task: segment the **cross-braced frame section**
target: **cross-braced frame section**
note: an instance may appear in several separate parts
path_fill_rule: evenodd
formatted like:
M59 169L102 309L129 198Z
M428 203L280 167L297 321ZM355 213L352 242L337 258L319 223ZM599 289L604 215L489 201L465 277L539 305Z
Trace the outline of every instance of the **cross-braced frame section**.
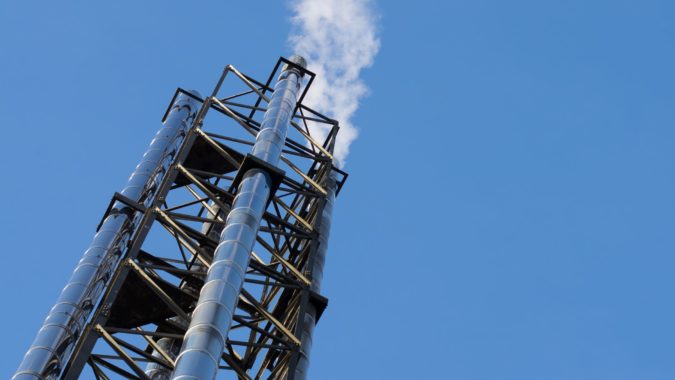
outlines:
M267 80L262 83L227 65L211 96L202 99L179 88L171 104L181 95L193 97L203 104L174 160L160 184L157 199L149 208L116 193L111 202L121 202L143 216L129 242L129 249L109 279L103 298L97 305L66 367L64 379L78 378L84 370L97 379L157 379L170 374L218 241L237 189L241 174L252 167L262 167L249 153L259 130L272 89L270 85L283 64L294 65L281 57ZM348 175L333 165L332 153L338 128L337 122L303 105L302 101L314 78L314 74L302 68L306 79L291 123L279 167L269 171L275 185L263 217L225 347L222 353L217 379L291 379L300 354L303 314L309 304L323 312L328 300L311 290L313 255L318 247L320 218L328 192L324 187L332 170L338 177L337 192L342 186Z

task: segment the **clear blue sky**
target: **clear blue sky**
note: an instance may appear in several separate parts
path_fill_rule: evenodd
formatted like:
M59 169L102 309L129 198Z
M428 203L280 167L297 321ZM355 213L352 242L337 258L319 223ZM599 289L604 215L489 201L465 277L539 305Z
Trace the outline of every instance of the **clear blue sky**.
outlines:
M675 375L675 54L675 4L671 1L588 1L421 0L380 2L382 48L373 68L364 73L371 92L354 119L361 132L348 161L349 181L337 204L324 290L331 302L319 325L312 354L311 376L317 379L672 379ZM216 1L198 5L185 2L62 2L6 1L0 2L0 111L3 132L0 141L3 258L0 378L12 373L90 239L111 195L122 187L159 125L164 110L177 85L208 92L225 64L232 63L253 76L265 76L279 55L288 54L289 12L281 2Z

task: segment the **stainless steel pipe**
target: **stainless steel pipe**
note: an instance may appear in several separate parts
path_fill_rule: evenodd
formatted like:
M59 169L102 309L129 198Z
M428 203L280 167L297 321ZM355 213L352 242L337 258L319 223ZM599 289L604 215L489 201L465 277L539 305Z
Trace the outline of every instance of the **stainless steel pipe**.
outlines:
M60 375L73 350L76 342L96 305L104 291L110 277L126 252L128 242L135 232L142 215L118 200L114 205L79 262L66 286L62 291L55 305L51 310L19 367L12 379L17 380L40 379L55 379ZM154 201L158 188L184 139L200 107L199 102L181 93L176 99L172 108L164 123L164 127L158 131L137 167L130 177L121 194L147 207Z
M250 169L244 174L214 254L214 260L209 270L189 327L185 335L181 351L177 358L172 380L210 380L215 378L223 349L225 344L244 279L245 272L249 264L250 256L271 189L271 180L268 174L260 169ZM277 82L254 145L252 154L272 165L277 166L285 142L288 126L295 110L299 90L301 86L302 74L295 66L286 65L282 70ZM290 60L302 67L306 66L304 58L296 56Z
M324 188L327 192L325 204L319 222L318 229L318 234L319 244L315 253L312 268L312 279L311 288L315 293L320 293L324 267L331 225L332 213L337 185L336 173L332 170L328 176ZM296 367L294 379L299 380L307 379L308 375L309 360L313 339L313 331L316 324L317 311L313 304L309 303L303 317L303 329L300 337L301 341L300 354Z
M145 373L151 380L167 380L170 378L171 370L155 362L149 362L146 366ZM178 340L171 338L164 337L157 340L157 346L173 359L174 359L181 347ZM152 356L162 360L162 355L157 351L153 349Z
M169 380L171 375L171 370L164 366L154 362L150 362L146 365L145 374L152 380ZM181 346L180 341L173 338L169 338L165 337L158 340L156 345L161 349L170 357L174 360L178 354ZM204 222L202 225L202 233L215 240L219 239L219 236L224 226L221 224L215 224L211 222ZM219 206L213 202L209 202L209 206L206 210L208 219L215 220L222 220L226 218L228 211L227 209L221 211ZM204 267L198 262L192 263L192 270L200 270ZM153 349L152 356L161 359L162 355ZM196 293L196 290L189 286L183 286L192 293ZM175 317L173 319L176 323L180 319Z

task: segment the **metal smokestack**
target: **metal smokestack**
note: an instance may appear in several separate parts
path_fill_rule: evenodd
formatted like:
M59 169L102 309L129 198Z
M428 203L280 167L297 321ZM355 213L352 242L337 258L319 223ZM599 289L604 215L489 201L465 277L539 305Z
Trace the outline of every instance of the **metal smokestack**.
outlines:
M171 376L171 370L164 366L154 362L149 362L146 367L145 374L152 380L169 380ZM157 346L170 356L174 361L180 350L181 341L173 338L164 337L157 340ZM221 224L217 224L210 222L206 222L202 224L202 233L215 240L218 240L224 226ZM216 220L223 220L227 217L228 209L221 211L219 206L215 202L210 202L209 206L206 210L207 214L207 219ZM195 269L204 267L200 263L196 262L191 266ZM161 354L154 349L152 355L155 357L161 357ZM194 290L187 283L182 286L190 290ZM179 322L181 318L173 318L172 320Z
M271 189L271 179L267 171L257 168L252 168L244 173L214 256L213 262L209 270L189 327L184 337L183 345L177 358L172 380L201 380L214 379L243 283L246 269L249 264L250 256ZM288 65L283 68L277 82L254 145L252 155L272 166L277 166L285 141L288 127L295 108L303 74L296 66L307 67L303 57L295 56L290 59L296 65Z
M312 265L312 277L311 290L317 293L320 293L321 286L331 224L333 206L337 187L336 172L331 170L327 178L324 188L327 193L323 210L317 227L319 242ZM294 380L302 380L307 379L308 375L309 360L313 337L313 331L316 324L318 311L311 302L302 316L303 326L300 337L301 341L300 353L294 376Z
M121 202L116 201L61 293L12 379L17 380L40 379L55 379L61 374L64 365L68 360L84 326L103 293L111 275L127 251L127 243L134 233L142 215ZM147 207L154 201L158 187L192 123L200 106L197 101L181 93L177 98L164 123L164 127L159 130L120 194Z

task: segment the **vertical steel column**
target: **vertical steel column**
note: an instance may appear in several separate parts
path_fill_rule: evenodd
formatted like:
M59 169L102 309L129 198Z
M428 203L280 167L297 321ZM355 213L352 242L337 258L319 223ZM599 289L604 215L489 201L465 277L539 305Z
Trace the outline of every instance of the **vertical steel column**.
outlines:
M311 273L312 277L311 290L317 293L320 293L321 286L331 224L333 206L334 202L337 185L336 173L331 170L328 176L324 188L327 194L318 227L318 236L319 244L316 250L312 263ZM302 331L300 335L301 343L299 359L295 368L294 380L303 380L307 378L307 373L312 342L313 331L316 324L317 311L315 306L310 301L302 318Z
M177 380L214 380L243 283L246 269L249 265L250 255L271 190L271 178L263 169L253 168L244 173L216 250L189 327L185 335L183 345L177 359L172 379ZM277 165L285 142L288 126L294 112L301 83L302 73L295 66L287 65L282 71L277 82L254 145L252 155L273 166ZM294 56L291 61L301 67L306 67L305 61L302 57Z
M128 241L136 230L141 214L122 202L116 201L103 222L46 319L12 379L17 380L40 379L55 379L60 375L93 309L104 291L110 277L119 263L120 258L126 253ZM199 102L181 93L176 99L172 108L164 123L164 127L158 131L121 193L124 196L136 202L147 206L154 200L158 186L165 174L184 138L199 107Z
M145 369L145 373L151 380L168 380L170 377L170 370L163 366L154 362L148 362ZM157 346L161 349L173 359L174 359L179 349L179 343L176 339L164 337L157 340ZM161 359L162 355L157 351L153 350L151 356Z
M146 365L145 374L152 380L169 380L171 375L171 370L155 362L150 362ZM165 338L157 340L157 346L161 349L174 360L180 351L180 341L173 338ZM202 223L202 233L215 240L218 240L224 226L221 224L216 224L209 222ZM228 210L221 211L219 206L211 201L206 211L208 219L215 220L221 218L226 219ZM192 265L192 269L204 268L200 263L196 262ZM161 359L161 354L153 349L152 355ZM192 287L187 288L194 291Z

